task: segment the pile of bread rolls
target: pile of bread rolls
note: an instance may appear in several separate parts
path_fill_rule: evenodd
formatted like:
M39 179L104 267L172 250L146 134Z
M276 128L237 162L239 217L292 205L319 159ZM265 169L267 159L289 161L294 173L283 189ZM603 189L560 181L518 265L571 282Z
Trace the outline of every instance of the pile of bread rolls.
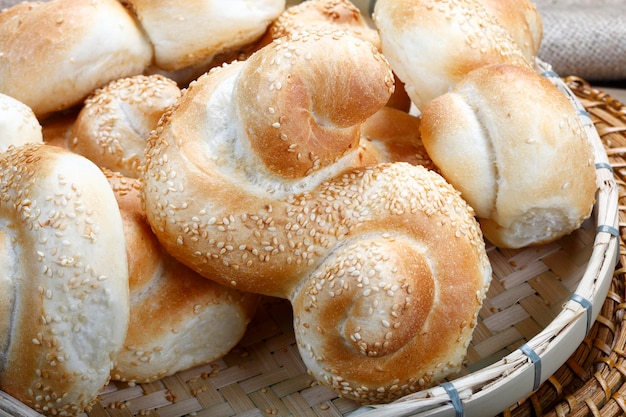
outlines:
M54 0L22 3L0 12L0 171L3 255L0 300L0 388L46 415L75 415L89 408L107 381L148 382L221 357L240 340L261 296L281 297L293 304L295 337L304 363L317 380L343 396L367 404L387 403L445 380L460 369L492 276L485 240L497 246L512 248L548 243L575 230L591 214L596 188L593 152L573 106L552 84L538 75L533 62L541 40L541 19L528 0L494 1L377 0L371 25L348 0L311 0L286 8L284 0L237 1L225 6L214 1Z

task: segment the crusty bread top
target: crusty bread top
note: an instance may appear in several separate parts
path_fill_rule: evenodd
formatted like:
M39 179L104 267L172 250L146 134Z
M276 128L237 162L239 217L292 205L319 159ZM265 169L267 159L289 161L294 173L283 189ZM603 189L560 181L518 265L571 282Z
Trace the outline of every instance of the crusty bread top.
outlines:
M498 246L518 247L549 242L576 229L591 212L597 187L593 150L576 110L565 96L549 81L532 70L512 65L494 65L480 68L472 72L450 92L434 100L423 110L421 128L422 140L429 154L444 176L461 191L464 197L476 211L486 236Z
M152 59L152 49L149 42L131 14L117 0L77 0L73 1L53 0L48 2L27 2L16 5L0 14L0 92L14 97L28 105L40 119L54 112L68 108L79 103L95 89L115 79L142 73Z
M10 279L9 289L4 286L2 305L10 298L11 336L1 335L0 368L0 389L14 396L36 411L49 415L57 413L78 414L95 401L99 391L108 382L114 356L121 347L125 337L129 320L128 273L121 217L111 189L100 169L87 159L64 149L42 144L33 144L11 148L0 156L0 190L4 198L0 209L3 225L1 267L3 280ZM6 323L0 326L5 331Z

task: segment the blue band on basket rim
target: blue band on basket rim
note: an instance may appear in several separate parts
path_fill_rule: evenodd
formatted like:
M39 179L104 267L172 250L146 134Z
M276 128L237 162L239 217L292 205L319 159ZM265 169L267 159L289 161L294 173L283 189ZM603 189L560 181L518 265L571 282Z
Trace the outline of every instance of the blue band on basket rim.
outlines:
M444 383L440 384L446 391L451 400L452 405L455 410L455 417L464 417L464 411L462 402L459 394L456 388L453 384L449 382Z
M569 299L578 303L585 308L586 312L587 323L586 326L586 332L585 334L587 335L590 329L592 324L591 321L591 310L593 305L590 301L583 297L578 294L573 294Z
M560 76L554 71L549 70L541 73L542 76L546 78L560 78Z
M609 163L605 162L598 162L600 163L596 163L595 166L596 170L602 169L606 169L612 172L614 171L613 168Z
M533 391L540 387L539 386L541 382L541 359L539 355L531 348L526 343L519 348L526 356L530 358L534 366L534 374Z
M620 234L618 229L612 226L608 225L601 225L596 228L596 234L603 233L608 233L615 237L619 237Z

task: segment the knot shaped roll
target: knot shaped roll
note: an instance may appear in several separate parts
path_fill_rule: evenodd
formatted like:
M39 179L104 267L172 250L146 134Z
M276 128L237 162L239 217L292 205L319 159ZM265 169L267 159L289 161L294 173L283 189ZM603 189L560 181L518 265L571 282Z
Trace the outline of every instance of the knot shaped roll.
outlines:
M359 145L360 140L359 125L385 104L393 91L393 76L385 59L371 44L338 31L322 30L301 31L274 41L265 47L263 53L253 54L242 68L235 85L235 101L238 113L242 115L242 128L249 140L251 150L273 174L287 178L298 178L335 162L347 152ZM329 51L341 49L343 56L341 60L328 58Z
M286 298L293 304L298 347L312 375L342 395L365 403L389 401L437 382L459 368L492 274L480 230L471 210L457 192L435 172L404 162L390 162L389 155L362 138L332 162L297 179L279 177L261 162L249 142L248 129L241 121L248 117L239 104L237 95L248 65L255 69L261 57L217 69L193 83L174 107L167 111L148 141L142 195L149 224L168 252L199 273L236 289ZM328 49L323 65L292 66L291 80L300 78L297 71L315 71L323 81L334 85L333 73L351 65L359 40L346 35L332 42L310 36L311 49L318 43ZM331 108L349 115L333 114L344 126L336 130L340 141L350 122L362 126L351 113L354 107L364 108L357 88L345 97L327 93L329 88L317 85L310 92L320 104L327 99ZM388 71L361 71L369 90L389 90ZM257 54L273 54L276 50L306 55L306 51L290 50L283 41L280 48L261 49ZM289 138L297 146L311 139L306 128L299 136ZM271 95L259 95L258 109L272 107ZM288 164L290 147L284 146L273 151ZM368 46L372 64L383 62L374 47ZM285 117L297 116L299 107L284 105ZM384 105L388 93L379 102ZM340 107L334 101L345 101Z
M129 320L128 274L121 218L112 192L101 170L85 158L63 149L39 143L11 147L0 155L0 220L3 226L0 235L0 388L36 411L48 415L77 415L90 406L109 379L114 357L124 342Z

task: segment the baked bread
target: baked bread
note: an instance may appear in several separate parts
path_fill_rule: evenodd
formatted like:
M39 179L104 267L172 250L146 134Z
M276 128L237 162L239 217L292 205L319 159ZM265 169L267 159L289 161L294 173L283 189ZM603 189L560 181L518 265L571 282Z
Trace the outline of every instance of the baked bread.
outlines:
M0 93L0 132L2 136L0 143L0 153L6 151L9 146L20 146L29 143L41 143L43 139L42 127L36 117L31 108L20 101L4 94Z
M21 101L31 108L40 120L54 112L68 108L80 103L95 89L115 79L142 73L152 59L152 47L132 15L116 0L54 0L47 2L23 2L0 13L0 91Z
M144 158L145 143L152 129L156 127L158 121L165 109L174 104L181 94L180 90L174 81L159 75L138 75L116 80L93 92L86 100L73 126L72 137L68 144L69 149L94 161L97 165L122 174L127 177L137 178Z
M543 26L540 14L535 3L529 0L480 0L487 11L496 17L500 25L508 31L513 39L520 48L529 63L534 63L541 45L543 34Z
M125 177L120 174L104 170L114 191L121 211L125 234L129 273L130 303L130 322L124 346L115 358L115 366L111 373L112 379L134 383L152 382L180 371L218 359L230 351L241 339L256 308L258 296L239 292L202 277L168 255L160 246L146 221L139 197L140 180Z
M353 35L370 42L380 50L380 39L376 30L368 24L358 8L350 0L307 0L300 3L290 6L271 23L268 32L273 40L288 34L320 26L331 27L336 30L348 31Z
M246 60L213 70L190 85L175 107L168 109L148 141L142 196L148 221L166 251L201 274L238 290L289 298L293 307L296 339L305 364L316 379L343 396L365 403L387 402L435 383L460 368L492 273L478 225L465 201L441 176L419 165L381 160L383 153L361 137L362 124L383 107L392 91L392 75L388 63L372 45L344 32L305 31L278 39Z
M450 92L432 101L423 111L421 125L421 138L430 156L444 177L458 189L476 212L486 237L497 246L512 248L548 243L576 229L591 213L597 187L593 151L576 110L565 96L549 81L533 71L518 66L506 65L495 65L481 68L470 73Z
M380 50L381 46L380 38L377 30L370 25L363 16L360 10L349 0L307 0L289 7L272 22L267 32L265 44L272 40L298 31L324 27L333 30L347 31L352 35L369 42ZM394 91L386 105L408 112L411 104L403 84L394 74Z
M529 62L519 46L510 33L493 14L487 11L482 0L467 0L462 2L425 0L378 0L375 6L373 19L381 38L382 51L400 80L405 83L406 92L417 109L421 110L431 100L445 93L470 71L485 65L503 63L531 67L535 62Z
M154 47L154 64L162 70L174 71L209 61L214 55L235 49L254 42L263 35L269 25L285 8L285 0L229 0L227 8L224 3L214 0L196 0L183 2L175 0L123 0L126 5L133 10Z
M113 361L125 338L129 319L128 273L121 217L112 191L100 169L83 157L62 149L41 143L41 139L18 146L2 131L1 139L10 143L0 155L0 192L3 197L0 209L3 225L0 240L0 389L18 399L36 411L46 415L76 415L90 407L108 381Z

